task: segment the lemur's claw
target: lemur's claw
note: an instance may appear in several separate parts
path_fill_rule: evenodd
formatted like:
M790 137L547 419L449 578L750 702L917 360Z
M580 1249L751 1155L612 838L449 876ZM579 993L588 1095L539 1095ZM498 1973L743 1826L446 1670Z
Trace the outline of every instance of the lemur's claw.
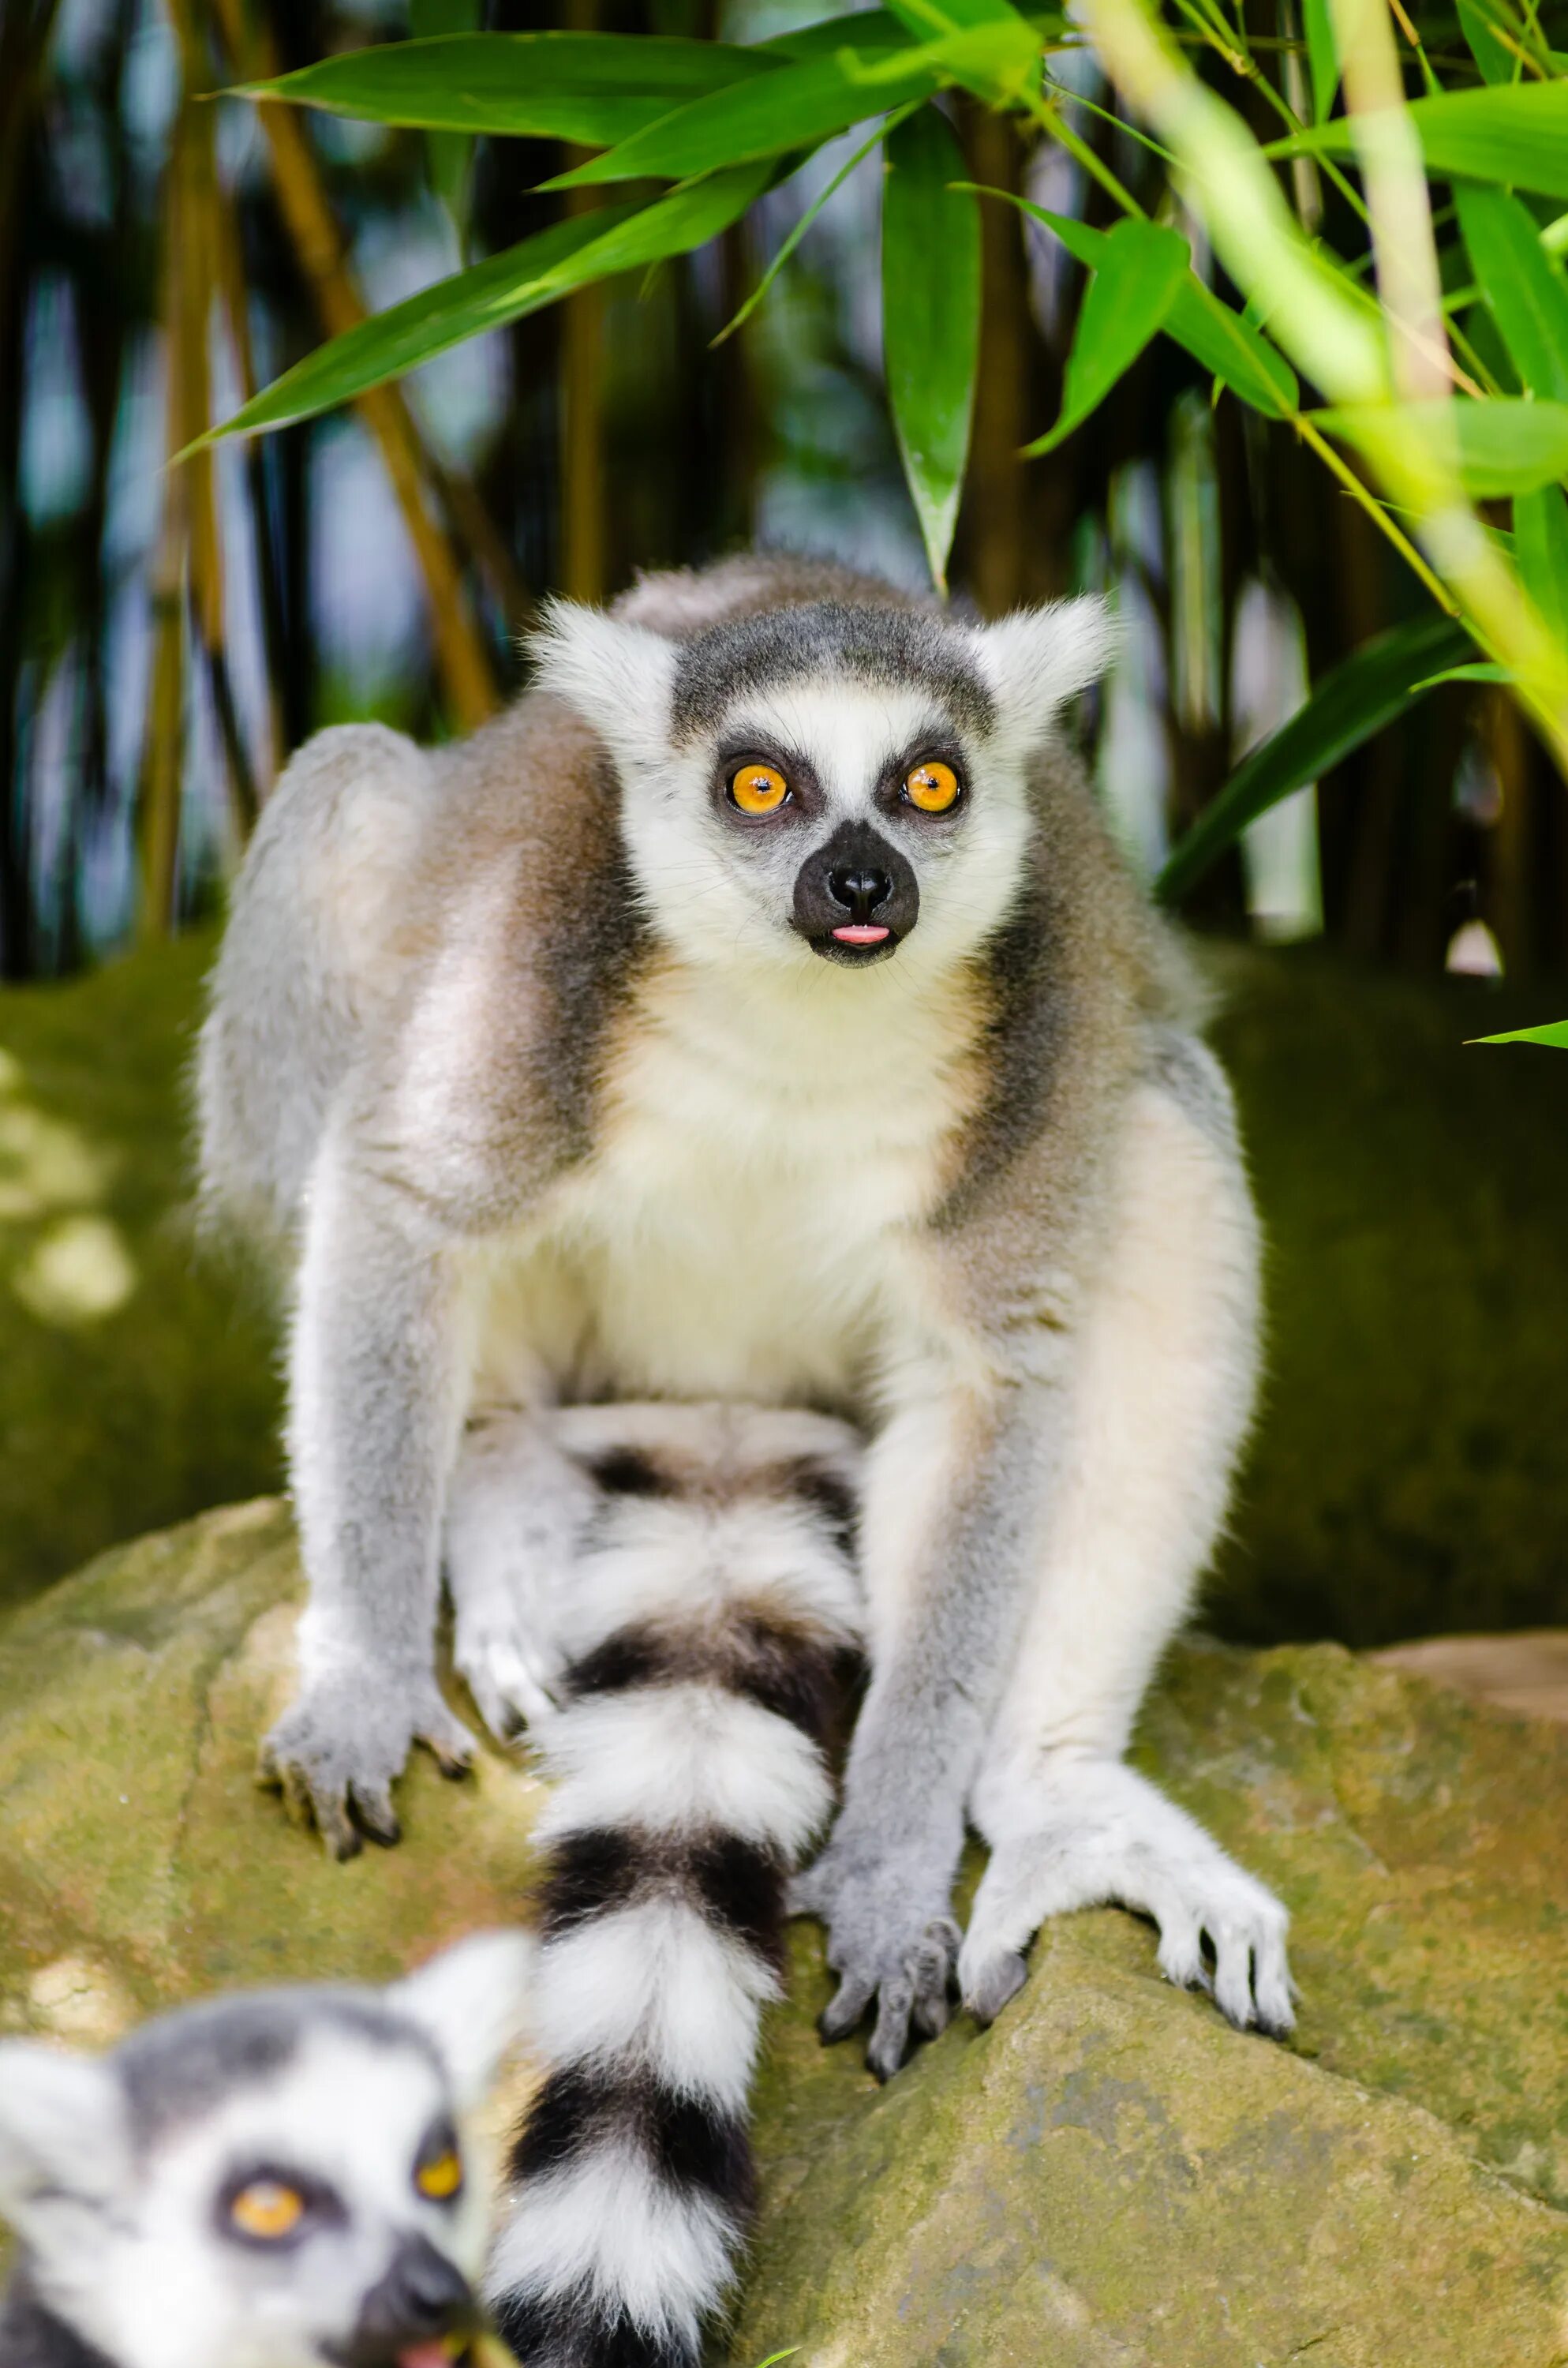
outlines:
M445 1774L460 1776L471 1764L473 1746L468 1732L447 1708L432 1676L408 1681L372 1668L358 1675L355 1681L319 1680L309 1686L274 1728L262 1746L257 1779L281 1793L286 1811L295 1824L316 1827L330 1856L341 1861L359 1854L366 1837L387 1848L397 1843L401 1831L391 1793L415 1739L430 1748Z

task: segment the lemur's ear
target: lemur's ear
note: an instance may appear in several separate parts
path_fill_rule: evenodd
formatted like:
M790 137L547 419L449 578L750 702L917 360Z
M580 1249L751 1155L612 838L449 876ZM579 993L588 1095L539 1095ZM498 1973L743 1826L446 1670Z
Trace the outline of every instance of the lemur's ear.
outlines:
M564 600L548 602L543 622L529 643L539 685L573 708L607 744L626 776L668 738L676 646L664 635L617 620L597 609Z
M108 2063L34 2042L0 2042L0 2213L24 2237L36 2233L36 2218L65 2201L99 2204L122 2189L129 2177L130 2147L123 2093L118 2078Z
M992 625L977 628L975 637L983 667L999 704L1003 731L1031 747L1046 736L1061 706L1108 668L1119 651L1119 625L1107 602L1098 597L1084 597L1017 611Z
M415 2023L433 2043L449 2074L459 2105L470 2106L482 2100L502 2060L527 2028L537 1947L530 1935L518 1931L494 1931L474 1936L446 1950L385 1993L387 2005L395 2013Z

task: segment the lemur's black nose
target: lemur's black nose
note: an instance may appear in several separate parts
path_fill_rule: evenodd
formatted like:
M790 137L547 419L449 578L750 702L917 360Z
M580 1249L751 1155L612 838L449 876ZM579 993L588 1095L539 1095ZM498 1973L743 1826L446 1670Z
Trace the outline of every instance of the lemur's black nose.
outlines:
M348 2357L351 2368L387 2362L421 2339L469 2330L474 2317L474 2299L467 2280L454 2263L420 2235L402 2238L388 2271L367 2297Z
M829 873L827 885L834 900L847 910L856 922L868 922L892 894L892 883L886 873L879 870L864 869L837 869Z

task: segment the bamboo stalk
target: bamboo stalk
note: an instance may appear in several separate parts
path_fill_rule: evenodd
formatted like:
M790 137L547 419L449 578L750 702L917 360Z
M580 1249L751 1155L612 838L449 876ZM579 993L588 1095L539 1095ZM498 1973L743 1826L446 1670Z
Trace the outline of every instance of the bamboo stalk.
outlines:
M150 577L153 632L151 678L140 780L138 818L141 868L140 932L145 939L167 935L174 925L184 751L184 584L189 541L192 478L172 460L200 430L192 415L183 353L188 261L185 242L190 224L191 101L182 93L165 173L161 310L166 376L165 466L159 537Z
M495 678L473 618L456 553L426 499L422 446L401 391L388 383L358 396L356 405L377 443L424 578L437 666L456 719L463 729L472 729L495 712L500 702ZM267 144L283 221L325 330L331 336L342 335L367 318L367 310L351 273L315 157L296 109L276 102L258 101L257 119ZM238 69L246 80L266 79L278 70L269 32L248 37L239 0L214 0L224 40Z
M602 354L605 290L596 281L574 291L564 302L561 361L562 584L568 598L594 603L604 598L607 574ZM569 32L592 32L598 28L598 0L567 0L564 25ZM564 193L568 216L591 210L600 202L599 192L591 186L574 188ZM585 160L587 152L568 144L564 154L568 168Z

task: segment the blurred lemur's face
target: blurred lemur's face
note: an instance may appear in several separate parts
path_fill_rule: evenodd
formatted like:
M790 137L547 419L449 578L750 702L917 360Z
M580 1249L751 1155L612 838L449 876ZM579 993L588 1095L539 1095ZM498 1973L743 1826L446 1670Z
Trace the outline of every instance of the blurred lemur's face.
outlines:
M825 962L853 969L914 957L925 970L971 952L1003 921L1020 889L1030 817L1027 768L1062 701L1101 669L1108 650L1108 625L1097 602L1073 602L973 629L923 612L817 604L742 620L676 643L589 611L558 609L540 653L543 683L577 708L610 745L623 785L623 827L642 896L660 932L695 961L728 966Z
M25 2281L36 2301L118 2368L448 2368L464 2357L478 2328L474 2290L487 2231L485 2180L467 2161L458 2117L474 2101L514 2021L520 1955L499 1936L466 1945L388 1993L278 1992L220 2002L152 2023L107 2060L71 2056L25 2042L0 2048L0 2204L21 2236Z

